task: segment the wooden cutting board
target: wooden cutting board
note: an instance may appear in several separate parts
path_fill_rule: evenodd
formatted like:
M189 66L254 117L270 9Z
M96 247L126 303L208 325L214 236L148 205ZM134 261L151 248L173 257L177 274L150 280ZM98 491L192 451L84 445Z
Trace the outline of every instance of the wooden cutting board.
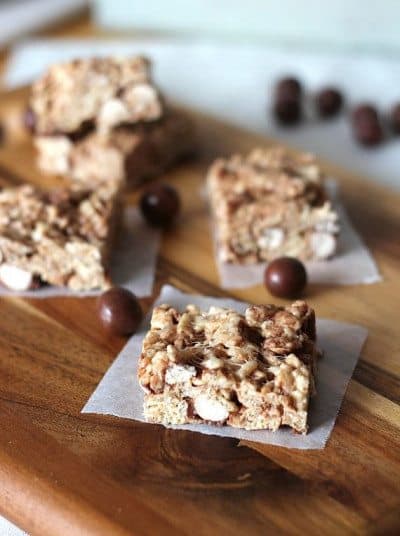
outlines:
M386 534L400 532L400 340L398 323L400 290L400 195L327 164L326 170L341 181L344 200L353 221L373 253L384 276L384 283L366 286L334 287L310 286L306 297L321 316L360 324L369 328L369 337L350 385L328 446L322 451L298 451L254 444L162 428L109 417L81 415L80 410L124 343L123 339L106 337L97 324L94 299L59 298L44 300L5 298L0 299L0 512L32 534L44 535L195 534ZM183 214L179 225L164 236L157 269L154 297L141 301L147 309L163 284L168 282L183 290L208 295L227 296L219 287L205 207L200 192L207 164L217 155L246 150L267 140L194 112L203 149L197 161L185 164L162 178L179 188L183 201ZM8 129L0 155L0 183L14 185L28 181L51 187L57 180L40 175L35 168L31 143L19 124L26 97L26 90L2 95L0 111ZM261 285L250 289L230 292L233 297L260 304L274 300ZM138 192L129 195L132 204L137 201Z

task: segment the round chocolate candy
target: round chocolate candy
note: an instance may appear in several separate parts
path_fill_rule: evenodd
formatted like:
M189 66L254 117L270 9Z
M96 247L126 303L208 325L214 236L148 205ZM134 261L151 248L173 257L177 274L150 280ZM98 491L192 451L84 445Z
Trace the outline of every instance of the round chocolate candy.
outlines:
M343 105L343 97L341 93L335 88L329 87L319 91L316 96L316 104L317 110L321 118L327 118L332 117L338 114L341 109Z
M302 262L295 258L291 257L280 257L270 262L265 271L264 280L266 288L275 296L286 298L297 298L303 291L307 283L307 275L306 270Z
M384 140L384 133L380 118L377 109L373 106L369 104L362 104L355 108L352 113L352 123L354 138L362 145L369 147L378 145Z
M298 99L279 99L275 101L274 110L274 115L276 119L280 124L288 126L297 124L301 121L302 113L301 101Z
M364 103L355 107L352 112L352 120L355 125L361 124L361 123L374 121L379 122L379 117L377 109L372 105L368 103Z
M353 131L355 139L362 145L366 147L371 147L379 145L384 139L384 134L382 126L380 122L372 119L370 120L364 120L358 124L353 124Z
M302 87L300 81L294 77L286 77L279 80L275 88L275 96L277 100L300 100L302 93Z
M390 113L389 121L392 132L396 135L400 135L400 103L397 103L392 109Z
M97 305L99 317L102 324L106 331L116 335L129 335L134 333L137 329L142 319L143 315L139 301L133 293L126 289L118 287L114 287L106 291L99 297Z
M176 217L180 210L180 199L176 190L167 184L156 184L147 189L143 194L140 200L140 207L143 215L147 222L154 226L161 227L168 227Z

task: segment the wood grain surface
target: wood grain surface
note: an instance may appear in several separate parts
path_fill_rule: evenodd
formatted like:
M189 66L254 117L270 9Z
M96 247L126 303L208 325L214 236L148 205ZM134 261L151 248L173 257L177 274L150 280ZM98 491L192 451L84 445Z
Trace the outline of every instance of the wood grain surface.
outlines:
M376 285L341 287L309 286L306 297L321 316L360 324L369 328L369 336L327 447L321 451L297 451L196 434L108 417L83 415L79 412L125 341L105 336L97 322L94 299L53 298L45 300L0 298L0 512L30 533L39 535L200 534L399 534L400 528L400 343L398 321L400 289L400 196L326 163L325 169L340 180L345 203L354 223L374 255L385 281ZM215 155L246 150L267 140L191 111L197 123L202 149L197 160L183 165L161 178L177 187L183 199L183 213L178 225L164 236L157 269L154 297L141 301L146 309L163 284L168 282L185 291L226 297L227 293L219 288L205 204L201 194L205 169ZM7 129L5 142L0 150L0 184L16 185L26 181L49 187L58 181L53 177L41 176L35 167L31 142L21 127L21 114L26 98L26 90L1 95L0 112ZM255 303L275 301L262 286L229 293L232 297ZM129 194L129 202L136 203L139 192Z

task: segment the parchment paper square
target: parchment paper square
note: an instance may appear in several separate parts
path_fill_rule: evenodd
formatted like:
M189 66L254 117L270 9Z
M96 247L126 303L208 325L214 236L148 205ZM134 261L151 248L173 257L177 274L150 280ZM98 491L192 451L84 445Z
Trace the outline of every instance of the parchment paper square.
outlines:
M338 241L338 249L334 257L325 261L306 262L306 267L310 282L314 284L337 285L369 284L376 283L382 280L375 262L368 249L353 226L342 203L340 202L337 183L331 179L326 182L327 190L333 205L339 216L341 229ZM267 262L251 265L237 265L223 262L220 257L218 249L217 231L213 229L214 248L221 285L225 289L244 288L251 287L263 283L263 278Z
M317 319L318 344L324 350L324 357L319 361L317 379L317 396L312 400L309 421L310 427L307 435L296 435L288 429L281 429L276 432L266 431L247 431L226 426L222 427L206 425L191 425L171 426L170 428L189 430L206 434L222 436L299 449L323 449L331 433L348 384L359 357L363 345L367 336L367 329L357 325L324 319ZM112 415L144 422L143 408L143 392L139 385L136 374L141 347L144 336L149 327L150 313L138 331L128 342L109 369L84 407L82 412ZM232 308L243 313L248 304L234 300L185 294L171 286L166 285L162 289L161 293L154 306L165 302L181 310L189 303L197 305L202 309L207 309L212 305Z

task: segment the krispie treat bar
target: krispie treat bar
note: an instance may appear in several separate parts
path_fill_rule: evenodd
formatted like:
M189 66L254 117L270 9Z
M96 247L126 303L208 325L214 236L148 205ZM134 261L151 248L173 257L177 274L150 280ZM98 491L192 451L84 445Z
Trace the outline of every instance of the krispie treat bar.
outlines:
M78 138L91 129L106 132L118 125L136 123L140 121L153 121L161 117L163 108L160 96L151 79L149 60L141 57L123 59L111 57L107 58L79 59L68 63L53 65L43 77L33 85L30 102L30 106L35 118L35 132L39 135L56 135L63 134Z
M195 140L192 122L183 113L169 109L160 121L132 126L119 126L106 135L96 132L92 132L80 140L75 142L66 136L37 136L35 142L38 152L38 165L43 172L62 175L90 186L99 181L114 179L126 179L128 185L134 186L146 179L160 174L181 159L194 152Z
M151 328L144 339L138 374L139 382L145 391L144 414L148 421L165 424L212 423L251 430L262 429L276 430L281 426L287 425L297 432L306 434L309 402L310 397L314 392L314 381L317 357L314 311L304 301L297 301L286 307L278 307L273 305L248 307L244 316L230 309L211 307L208 312L202 312L196 307L190 304L182 314L167 304L154 309L151 322Z
M107 266L120 212L119 202L120 183L111 181L98 186L94 191L75 187L55 190L46 194L30 185L13 188L7 188L0 191L0 282L11 290L24 291L45 284L68 287L75 291L106 288L111 285L107 273Z
M298 154L294 156L282 148L253 149L247 156L235 155L228 159L217 159L208 172L208 189L215 223L219 254L222 262L249 264L271 260L282 255L296 257L303 260L325 259L334 255L339 231L338 217L326 195L323 182L323 175L313 156L308 154Z

